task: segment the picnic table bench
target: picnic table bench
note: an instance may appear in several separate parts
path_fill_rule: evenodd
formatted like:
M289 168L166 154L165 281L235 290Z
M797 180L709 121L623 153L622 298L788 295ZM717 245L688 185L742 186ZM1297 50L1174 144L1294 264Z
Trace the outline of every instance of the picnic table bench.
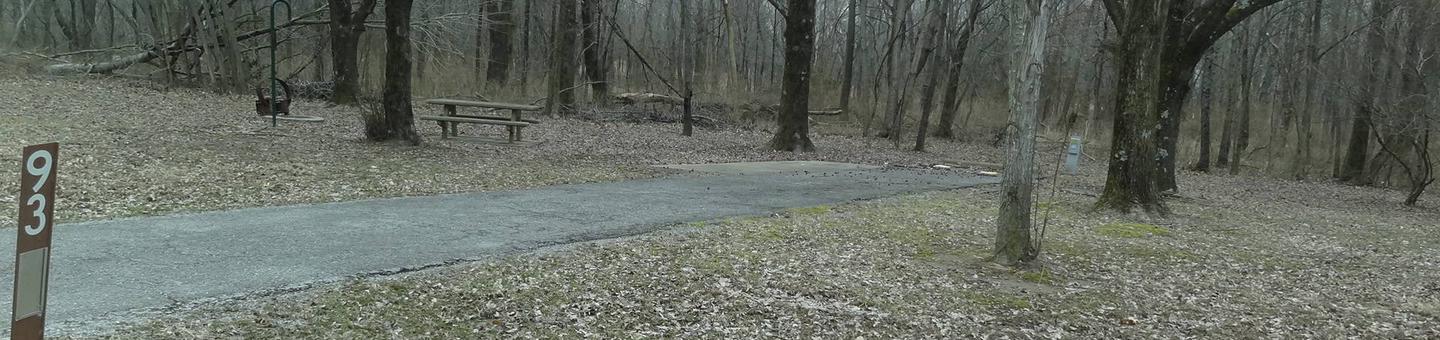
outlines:
M513 143L522 140L522 129L531 125L540 123L536 120L522 118L523 112L530 111L539 111L543 108L539 106L507 103L472 101L450 99L432 99L424 101L426 104L443 106L445 116L417 116L418 119L436 121L442 127L442 138L446 138L459 135L455 124L462 123L506 126L508 133L508 142ZM462 115L457 112L457 107L471 107L504 110L508 110L512 113L508 117L487 115Z

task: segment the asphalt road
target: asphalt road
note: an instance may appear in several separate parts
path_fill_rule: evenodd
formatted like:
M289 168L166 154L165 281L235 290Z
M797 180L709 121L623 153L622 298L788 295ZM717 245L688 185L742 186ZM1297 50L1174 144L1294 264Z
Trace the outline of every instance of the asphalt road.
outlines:
M975 177L949 170L857 169L786 167L784 171L725 171L708 174L696 172L655 179L611 183L557 186L530 190L387 199L311 205L260 208L160 217L138 218L61 225L55 228L48 327L61 333L107 326L183 304L289 289L356 276L399 271L526 251L545 246L635 235L680 223L744 215L761 215L785 209L995 183L999 178ZM7 259L0 277L0 306L10 306L13 256L0 256ZM0 249L14 249L14 239L4 236Z

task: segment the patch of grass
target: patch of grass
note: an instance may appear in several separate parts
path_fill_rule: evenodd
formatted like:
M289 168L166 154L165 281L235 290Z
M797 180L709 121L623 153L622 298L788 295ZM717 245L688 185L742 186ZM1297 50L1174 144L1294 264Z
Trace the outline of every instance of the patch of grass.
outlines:
M1049 271L1045 270L1041 270L1037 271L1025 271L1020 273L1020 278L1025 281L1040 284L1045 284L1049 285L1054 283L1054 279Z
M832 211L832 207L825 205L818 205L820 206L805 207L788 209L787 211L790 216L813 216L826 214Z
M1156 225L1137 223L1111 223L1096 227L1096 232L1102 235L1121 238L1139 238L1153 235L1158 236L1166 236L1170 235L1170 230Z

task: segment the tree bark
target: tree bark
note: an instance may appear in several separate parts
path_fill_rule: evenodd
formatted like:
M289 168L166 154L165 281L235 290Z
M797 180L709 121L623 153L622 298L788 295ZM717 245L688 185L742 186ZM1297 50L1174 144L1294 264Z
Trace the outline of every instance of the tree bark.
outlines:
M515 27L513 11L513 0L489 0L486 4L486 9L489 27L489 47L488 64L486 68L486 79L488 84L503 88L509 80L509 69L512 62L512 46Z
M1356 112L1353 119L1345 161L1340 173L1339 180L1359 185L1367 184L1365 173L1372 127L1372 117L1375 109L1376 89L1380 84L1379 77L1380 67L1377 63L1365 68L1362 82L1359 87L1360 92L1356 101ZM1383 59L1385 48L1385 18L1380 17L1389 11L1391 0L1373 0L1371 4L1372 23L1367 31L1366 53Z
M1006 150L1007 160L1003 171L1000 208L997 218L996 240L993 260L999 263L1012 266L1022 266L1030 263L1037 258L1040 251L1036 240L1044 235L1032 235L1031 212L1033 208L1034 159L1036 130L1041 92L1041 78L1044 73L1044 63L1045 39L1048 31L1049 7L1043 0L1009 1L1012 22L1009 97L1012 133Z
M1297 135L1297 159L1293 162L1291 171L1293 179L1304 180L1307 176L1312 156L1312 119L1320 107L1316 102L1317 84L1321 81L1319 48L1319 40L1321 32L1321 21L1323 13L1323 0L1315 0L1310 17L1309 39L1306 54L1306 66L1311 77L1305 84L1304 103L1305 110L1300 114Z
M556 14L553 25L552 44L547 96L550 100L545 112L552 116L573 113L575 72L574 71L578 30L577 15L578 0L558 0L556 4Z
M610 96L610 88L608 78L608 66L604 58L605 54L600 40L601 32L604 26L597 20L600 8L600 0L582 0L582 9L581 14L583 29L583 40L584 50L583 55L585 71L591 87L592 103L599 105L606 103Z
M813 152L815 147L809 136L809 84L815 46L814 41L815 19L815 0L789 0L786 13L784 36L785 42L784 65L780 111L777 115L777 131L769 143L771 149L780 151Z
M375 8L375 0L362 0L358 7L352 8L348 0L328 0L329 5L331 52L334 85L332 101L337 104L347 105L356 103L360 90L360 79L358 55L359 41L365 29L364 23Z
M1169 212L1160 199L1156 178L1159 174L1161 153L1157 139L1161 123L1162 87L1164 78L1163 59L1165 52L1170 0L1151 1L1136 0L1125 2L1122 12L1124 16L1115 20L1120 42L1118 53L1119 70L1109 167L1105 187L1097 203L1098 207L1127 212L1138 206L1146 212L1164 214ZM1112 8L1117 1L1113 0L1107 3Z
M859 0L850 0L847 12L847 21L846 42L840 103L840 110L843 112L850 112L851 99L854 83L855 74L856 36L858 27L857 20L860 2Z
M966 23L955 43L949 51L950 62L946 71L948 75L940 112L939 121L934 133L935 137L950 139L955 138L954 127L954 120L958 112L959 99L963 94L959 90L966 53L981 11L984 8L980 5L985 1L975 0L970 0L970 6Z
M1194 167L1194 171L1206 172L1210 171L1210 165L1212 142L1211 130L1213 94L1214 71L1214 60L1208 56L1204 62L1204 68L1201 78L1201 124L1199 146L1199 158Z
M373 133L368 137L374 141L402 140L417 146L423 141L414 128L413 110L411 100L412 78L412 49L409 35L412 0L387 0L385 10L386 44L385 77L382 103L384 111L383 126L366 128Z
M1240 83L1238 89L1240 99L1237 115L1233 124L1235 124L1234 133L1235 140L1231 151L1229 173L1236 176L1242 171L1246 150L1249 144L1251 112L1253 106L1251 102L1252 94L1251 88L1255 63L1251 54L1251 29L1247 27L1242 32L1239 40L1240 48L1240 60L1241 66L1239 70Z
M941 79L942 72L932 72L928 73L928 79L922 82L920 101L921 116L919 122L914 151L925 151L925 138L926 138L938 84ZM936 10L938 17L931 19L934 31L925 48L932 51L927 53L931 65L952 64L944 61L943 53L934 53L944 45L941 38L948 21L950 0L939 0Z

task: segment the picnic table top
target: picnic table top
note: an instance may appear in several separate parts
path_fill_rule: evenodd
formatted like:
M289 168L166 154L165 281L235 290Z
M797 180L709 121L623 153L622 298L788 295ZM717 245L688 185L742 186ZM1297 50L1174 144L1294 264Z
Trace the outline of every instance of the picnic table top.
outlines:
M489 102L460 100L454 99L442 99L430 99L425 101L425 103L435 105L478 107L502 109L520 110L525 111L538 111L543 108L539 106L507 103Z

